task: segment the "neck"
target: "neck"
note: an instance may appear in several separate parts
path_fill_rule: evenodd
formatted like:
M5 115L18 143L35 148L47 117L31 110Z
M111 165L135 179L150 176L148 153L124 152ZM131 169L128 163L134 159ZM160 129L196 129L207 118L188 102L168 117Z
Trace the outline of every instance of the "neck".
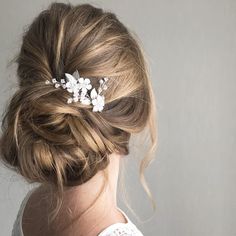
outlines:
M109 156L110 162L107 168L108 178L108 184L106 188L103 193L99 197L99 194L102 189L105 180L102 171L99 171L95 176L85 183L81 185L74 187L67 188L63 194L63 203L59 212L59 221L56 224L58 228L58 223L61 225L65 225L73 223L72 220L80 228L80 232L89 228L86 222L97 222L101 225L103 215L106 219L109 213L111 218L117 216L117 187L119 172L120 155L113 153ZM78 216L80 216L83 216L79 219L78 221ZM67 217L68 222L64 222ZM89 209L88 212L85 210Z
M109 156L110 162L107 168L108 178L108 184L106 189L104 193L98 198L98 196L103 186L105 180L104 175L100 170L95 176L85 183L81 185L74 187L67 188L67 189L64 193L64 197L70 201L77 204L75 205L83 211L85 209L93 202L96 200L96 204L102 206L102 205L107 206L107 203L109 203L113 206L117 206L117 185L119 173L119 169L120 155L114 153Z

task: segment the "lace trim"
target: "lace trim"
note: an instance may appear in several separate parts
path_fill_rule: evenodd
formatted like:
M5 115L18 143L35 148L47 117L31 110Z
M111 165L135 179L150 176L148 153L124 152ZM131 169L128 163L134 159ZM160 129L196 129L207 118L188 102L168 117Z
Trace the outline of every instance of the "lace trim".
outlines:
M143 234L138 230L136 226L131 224L123 225L119 224L112 225L107 228L98 235L99 236L143 236Z
M139 230L132 222L123 210L122 210L118 207L116 208L123 214L126 219L127 223L116 223L109 226L97 235L100 236L143 236L143 235Z

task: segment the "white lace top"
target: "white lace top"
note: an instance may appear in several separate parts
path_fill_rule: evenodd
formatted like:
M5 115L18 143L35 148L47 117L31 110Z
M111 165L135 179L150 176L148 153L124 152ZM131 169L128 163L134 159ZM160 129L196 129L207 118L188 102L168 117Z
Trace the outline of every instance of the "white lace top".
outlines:
M116 223L109 226L97 235L98 236L143 236L143 235L139 229L135 226L124 212L119 208L118 208L127 220L127 223ZM12 236L24 236L22 228L22 218L24 209L28 199L33 191L35 189L31 189L27 194L23 200L22 202L13 226L12 232Z

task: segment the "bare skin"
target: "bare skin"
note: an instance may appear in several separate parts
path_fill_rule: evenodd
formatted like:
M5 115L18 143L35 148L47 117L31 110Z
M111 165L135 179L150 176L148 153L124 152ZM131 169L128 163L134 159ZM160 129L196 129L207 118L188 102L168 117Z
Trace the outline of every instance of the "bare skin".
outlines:
M103 184L103 176L100 170L92 179L81 185L70 188L64 193L62 206L58 216L55 221L47 228L48 211L48 207L50 204L49 199L47 199L48 187L43 185L40 186L30 197L26 205L23 216L22 225L24 236L48 236L46 235L55 236L53 235L62 236L96 236L103 230L112 224L120 222L121 223L128 223L123 215L117 208L117 184L119 173L120 155L114 153L110 155L110 163L108 166L108 172L109 184L106 190L98 199L93 207L79 219L78 218L85 210L89 208L95 200L101 189Z

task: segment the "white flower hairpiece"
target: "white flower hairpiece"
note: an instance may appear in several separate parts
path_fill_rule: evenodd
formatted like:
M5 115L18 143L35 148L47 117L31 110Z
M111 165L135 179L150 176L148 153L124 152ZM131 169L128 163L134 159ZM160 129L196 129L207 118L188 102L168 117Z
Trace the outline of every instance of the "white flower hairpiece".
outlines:
M68 97L67 103L77 102L79 101L83 104L90 105L92 102L93 108L93 112L102 111L104 107L105 101L104 95L100 95L102 91L107 89L107 85L105 83L107 82L108 78L104 78L99 80L99 84L98 93L94 87L92 90L92 86L90 83L90 79L88 78L81 78L77 69L72 75L68 73L65 73L65 78L67 79L61 79L59 83L55 77L51 81L47 80L46 79L45 84L54 84L55 88L59 88L60 87L64 89L67 89L68 92L73 94L73 96L69 98ZM88 90L91 90L90 95L88 94Z

